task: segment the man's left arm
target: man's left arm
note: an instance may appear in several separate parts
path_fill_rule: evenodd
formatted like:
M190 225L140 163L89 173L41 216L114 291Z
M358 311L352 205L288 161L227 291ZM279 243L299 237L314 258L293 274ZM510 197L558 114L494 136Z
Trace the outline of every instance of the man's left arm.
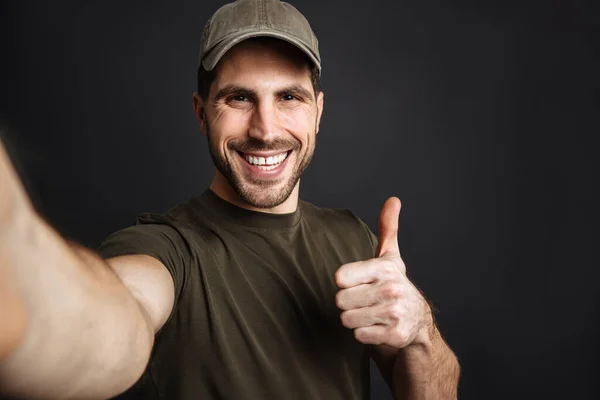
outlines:
M431 399L440 400L453 400L457 398L457 390L460 368L455 355L445 342L435 324L431 308L421 293L406 276L406 268L400 254L397 237L400 200L392 197L384 204L379 221L379 241L375 259L342 265L335 275L336 283L341 289L336 296L337 306L342 310L341 319L344 326L353 330L357 340L365 344L372 345L372 357L389 385L397 400Z
M396 399L457 399L457 388L460 372L460 367L457 359L442 337L436 326L432 324L430 331L417 336L411 344L401 349L382 344L371 346L371 356L374 360Z

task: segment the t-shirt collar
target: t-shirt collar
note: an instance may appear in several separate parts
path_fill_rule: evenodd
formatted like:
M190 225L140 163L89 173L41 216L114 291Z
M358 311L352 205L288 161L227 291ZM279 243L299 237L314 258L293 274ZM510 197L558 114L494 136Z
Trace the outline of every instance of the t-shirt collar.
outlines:
M293 213L281 214L276 214L250 210L235 205L221 198L209 188L198 198L202 205L212 212L216 217L227 221L234 224L255 228L270 229L276 229L291 228L295 226L301 218L302 212L301 202L298 203L298 207Z

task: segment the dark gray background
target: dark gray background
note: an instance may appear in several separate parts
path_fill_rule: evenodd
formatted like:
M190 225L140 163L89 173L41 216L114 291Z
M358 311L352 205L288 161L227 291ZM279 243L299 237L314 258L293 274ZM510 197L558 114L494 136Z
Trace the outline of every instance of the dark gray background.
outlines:
M393 0L360 2L299 0L293 3L309 18L321 44L325 109L315 159L302 181L301 197L322 206L350 208L376 230L377 213L386 197L397 194L403 202L400 224L400 245L410 276L437 306L439 326L463 365L459 399L599 399L598 364L600 360L597 240L598 186L595 139L599 131L599 48L592 35L598 27L599 15L590 3L561 1L540 3L509 1L401 2ZM92 247L112 231L133 223L135 216L142 211L161 211L206 189L214 170L191 108L200 33L205 20L223 3L214 1L23 1L1 2L2 56L1 115L13 131L6 139L37 206L62 233ZM378 375L374 376L373 399L390 398Z

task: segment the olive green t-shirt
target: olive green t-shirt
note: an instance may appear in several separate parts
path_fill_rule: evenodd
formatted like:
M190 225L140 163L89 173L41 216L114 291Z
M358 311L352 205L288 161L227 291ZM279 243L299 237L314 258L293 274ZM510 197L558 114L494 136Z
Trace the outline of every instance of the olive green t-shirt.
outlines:
M342 264L373 258L376 238L362 221L349 211L320 208L302 200L294 214L277 215L245 210L225 201L207 189L203 194L162 214L141 214L136 225L114 233L100 246L99 252L105 258L129 254L147 254L160 260L172 274L175 290L175 304L169 319L157 335L149 364L141 379L120 398L149 400L294 399L348 400L369 398L369 348L355 340L352 330L342 326L334 298L338 290L333 275Z

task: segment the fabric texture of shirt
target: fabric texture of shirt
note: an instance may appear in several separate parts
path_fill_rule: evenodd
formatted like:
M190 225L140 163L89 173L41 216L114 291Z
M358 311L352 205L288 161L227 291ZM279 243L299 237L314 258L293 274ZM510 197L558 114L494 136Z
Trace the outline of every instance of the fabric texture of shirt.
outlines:
M353 331L342 326L335 298L338 289L333 276L342 264L373 258L377 239L365 224L350 211L320 208L301 200L295 213L280 215L245 210L223 200L209 189L203 194L162 214L146 213L139 216L135 225L111 234L97 250L105 258L131 254L145 254L160 260L171 273L175 290L175 304L167 322L157 334L149 363L142 378L118 399L210 400L233 399L313 399L369 399L369 348L355 340Z

